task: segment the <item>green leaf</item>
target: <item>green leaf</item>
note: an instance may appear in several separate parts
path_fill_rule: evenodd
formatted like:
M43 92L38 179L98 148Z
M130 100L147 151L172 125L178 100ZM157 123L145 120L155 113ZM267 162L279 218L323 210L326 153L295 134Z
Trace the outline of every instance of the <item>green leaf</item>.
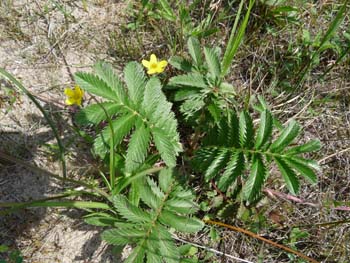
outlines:
M208 64L209 71L213 77L218 78L220 77L221 71L221 67L220 63L219 58L214 50L215 49L213 49L206 47L204 48L204 52L207 64Z
M208 86L205 79L201 74L195 73L188 73L190 74L181 75L173 77L169 80L169 85L172 86L188 87L195 88L199 88L204 89L208 87Z
M255 0L249 0L249 4L248 9L240 26L237 33L236 32L237 27L239 19L240 18L243 5L246 1L247 0L241 0L233 27L230 36L222 61L222 77L226 76L226 75L229 71L229 69L236 53L243 39L250 15L251 10L254 4Z
M157 209L161 206L162 201L160 197L159 197L152 191L151 187L142 180L138 187L140 195L142 201L150 207L156 210Z
M290 155L299 154L303 153L316 151L320 150L321 146L321 144L319 140L312 140L304 144L289 148L285 153L285 154Z
M145 262L149 263L153 263L158 262L160 263L163 262L162 257L160 255L153 253L148 250L147 253L147 261Z
M166 0L159 0L159 4L160 3L162 8L164 12L162 12L163 17L173 22L176 21L177 16L176 15L170 5L168 1Z
M347 4L348 0L344 1L342 6L338 12L335 18L330 25L327 31L323 37L320 44L319 49L321 49L325 43L327 43L334 35L337 31L339 27L343 21L346 16L345 13L347 9Z
M166 107L161 111L162 115L165 113L169 112L169 106L163 105L159 105L162 104L169 104L171 103L167 102L165 97L163 93L162 92L162 87L161 83L159 79L155 77L151 77L153 78L150 78L146 85L145 90L142 106L142 107L145 111L147 116L151 116L156 111L158 107Z
M285 161L280 158L276 157L274 158L283 177L287 187L292 194L297 194L299 190L299 182L295 173L285 162Z
M128 147L126 156L125 165L126 171L130 173L134 171L139 167L142 165L146 158L149 145L150 139L151 138L149 129L142 123L136 129L132 136L131 136Z
M104 108L109 116L112 118L115 114L122 110L122 108L118 104L111 102L105 102L103 103L90 105L80 110L75 117L77 123L81 125L85 125L92 124L96 125L100 123L102 121L107 119L105 112L103 109Z
M97 213L90 214L86 216L85 215L84 221L89 224L97 226L113 226L116 221L117 223L118 219L114 217L107 213L99 212Z
M119 77L115 74L113 69L111 65L107 63L101 61L97 63L96 63L94 68L96 73L100 79L101 79L115 92L118 97L118 99L120 102L125 104L127 99L127 95L123 85Z
M220 149L214 157L209 166L206 170L204 176L207 181L211 179L217 175L224 166L227 160L227 157L229 157L229 154L228 149L224 148L222 149Z
M168 167L174 167L176 164L176 158L178 154L178 152L175 148L173 142L170 140L174 138L169 138L168 134L163 131L162 129L158 128L153 128L152 131L153 139L156 146L160 154L162 159L164 160Z
M75 74L75 80L78 85L84 90L98 96L114 101L119 102L119 98L118 96L112 88L108 86L105 82L96 76L89 73L79 72Z
M306 163L301 162L296 159L290 158L285 158L286 163L292 168L296 170L304 177L310 182L315 184L316 182L317 184L317 176L313 170L307 165L304 164Z
M258 130L255 144L255 148L258 149L259 149L268 141L272 134L273 123L273 119L271 113L267 110L266 109L262 112L260 120L260 125Z
M131 114L127 114L127 115L121 117L116 120L112 121L112 125L114 133L114 145L116 145L120 144L123 138L129 133L131 129L134 125L136 120L136 115ZM109 149L110 141L112 134L111 130L109 126L108 125L96 139L94 145L94 149L97 154L103 158Z
M180 260L180 255L178 250L174 244L174 242L169 232L163 227L159 225L157 225L155 230L152 233L158 241L158 245L159 249L164 261L168 263L178 263Z
M164 192L167 193L173 182L174 181L172 177L173 170L169 168L165 169L162 169L159 174L158 179L159 177L159 185Z
M313 169L318 171L322 169L320 167L319 165L316 161L312 160L305 159L301 157L294 156L292 157L289 156L286 158L291 159L292 159L305 165Z
M141 102L142 97L143 98L145 87L146 82L146 78L144 72L144 71L141 65L135 62L129 62L124 69L124 75L125 81L127 85L128 93L130 98L135 104L136 105Z
M193 202L192 201L187 199L173 198L174 199L167 200L165 204L166 209L173 212L183 214L191 214L195 213L198 209L197 205Z
M278 152L282 150L290 144L299 134L300 130L300 127L293 119L288 126L283 130L277 140L273 142L269 149L270 149L271 152Z
M182 216L180 216L172 212L165 210L163 210L159 218L160 222L164 224L172 227L179 231L187 233L195 233L202 229L204 225L204 224L201 220L194 218L190 218Z
M253 157L251 171L247 181L245 183L243 187L243 195L245 200L254 200L257 195L259 194L267 176L267 171L260 154L254 154Z
M143 210L138 207L135 206L128 201L125 197L120 195L115 195L112 199L114 207L116 208L118 212L121 216L129 221L134 223L151 222L151 219L149 213L144 212Z
M230 159L227 164L224 172L221 176L219 180L218 185L219 189L223 191L226 191L231 184L243 173L244 169L244 162L245 162L244 158L244 154L238 151L233 153Z
M197 67L202 65L203 61L201 53L201 48L200 43L198 39L194 37L190 37L188 40L187 45L189 53L191 56Z
M141 246L138 246L134 248L132 252L128 257L123 263L142 263L144 262L145 252L146 254L145 248Z
M187 72L191 72L193 67L191 63L185 59L179 56L172 56L169 61L169 62L174 68Z
M254 129L252 120L248 112L244 111L242 111L240 115L239 122L239 139L241 147L246 147L250 148L251 144L252 145L254 134Z
M117 228L119 229L113 228L115 229L106 230L101 234L101 238L107 242L108 243L114 245L124 245L132 243L130 242L135 242L140 239L144 237L145 233L143 230L140 230L132 228Z

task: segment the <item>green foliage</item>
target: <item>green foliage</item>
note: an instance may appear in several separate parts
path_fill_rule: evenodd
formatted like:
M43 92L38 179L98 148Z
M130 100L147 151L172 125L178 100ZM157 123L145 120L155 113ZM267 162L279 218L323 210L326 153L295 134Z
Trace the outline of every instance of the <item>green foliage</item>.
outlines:
M199 39L190 36L187 43L189 53L193 61L188 61L182 57L175 56L170 59L170 64L177 69L186 71L186 74L175 76L170 79L166 89L174 90L174 97L175 101L183 101L180 110L187 119L198 119L200 114L204 112L207 118L211 118L216 121L221 111L235 104L235 94L234 87L230 84L224 81L222 77L220 52L217 47L212 48L204 47L204 57L201 51Z
M11 250L8 246L4 245L0 245L0 256L4 259L0 259L0 263L21 263L23 262L23 258L20 251L18 250ZM2 256L6 254L8 256L4 257Z
M138 182L136 187L142 203L138 206L135 205L123 195L115 195L112 200L115 209L120 217L118 222L110 222L114 228L104 231L102 237L107 243L115 245L124 245L129 244L134 246L133 250L128 258L125 262L144 262L144 258L149 262L180 262L181 254L178 248L177 248L169 231L172 228L185 233L197 233L203 226L203 222L191 216L194 213L198 210L197 206L194 202L194 195L189 191L180 186L175 179L172 169L163 169L159 175L159 185L149 177ZM90 222L101 225L101 215L94 215L93 220L90 216ZM112 219L107 215L104 220L108 222Z
M222 191L226 191L239 177L242 184L243 199L251 201L257 198L259 195L268 175L268 167L274 162L277 166L284 180L289 191L294 194L298 194L299 186L298 174L302 176L312 183L316 183L317 179L314 169L318 169L317 163L304 158L299 154L319 150L320 146L319 141L311 141L301 145L293 146L292 144L295 139L300 133L300 127L293 119L280 133L277 137L277 139L273 139L273 118L269 110L265 109L260 116L260 123L256 133L249 113L245 111L241 112L239 122L235 113L231 113L230 117L221 120L208 134L204 141L204 146L197 151L194 159L194 163L199 170L203 172L206 180L214 178L218 182L218 186ZM248 176L245 171L248 166L250 171Z
M161 157L170 168L176 165L176 157L181 150L181 146L177 129L177 122L174 114L171 110L172 104L168 102L161 89L162 88L160 80L155 77L147 79L141 66L134 62L127 64L124 70L124 78L126 83L126 87L115 73L110 65L101 62L96 64L95 69L96 75L89 73L77 73L75 77L78 84L87 91L95 95L100 96L107 100L101 103L93 104L80 111L77 115L76 119L78 123L87 125L91 123L95 125L111 118L112 120L113 133L110 126L103 129L94 142L94 150L103 159L108 151L112 134L114 135L114 145L117 146L123 143L123 139L130 134L130 138L128 144L125 166L127 172L131 172L135 170L143 164L148 154L151 141L153 141Z

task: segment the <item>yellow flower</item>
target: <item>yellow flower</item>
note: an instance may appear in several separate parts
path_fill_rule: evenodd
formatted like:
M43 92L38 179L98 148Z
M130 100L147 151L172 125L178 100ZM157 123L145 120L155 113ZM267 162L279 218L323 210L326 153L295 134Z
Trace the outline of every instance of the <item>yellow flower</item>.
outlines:
M80 106L82 101L82 98L84 94L84 92L77 84L74 89L69 88L65 88L64 92L67 97L66 101L64 102L68 105L72 105L75 104Z
M150 61L144 60L142 60L142 62L143 66L147 68L148 70L147 72L149 75L158 73L162 73L167 65L168 64L166 60L163 60L158 62L157 58L155 54L151 54L150 59Z

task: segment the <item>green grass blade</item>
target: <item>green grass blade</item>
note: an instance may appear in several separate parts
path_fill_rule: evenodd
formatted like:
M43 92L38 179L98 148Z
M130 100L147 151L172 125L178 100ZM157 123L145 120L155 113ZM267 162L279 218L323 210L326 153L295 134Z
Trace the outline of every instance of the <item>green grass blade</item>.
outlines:
M239 8L230 37L225 53L223 58L221 75L223 78L227 74L234 57L242 41L248 22L250 15L251 10L254 4L255 0L250 0L249 3L248 9L243 20L241 25L238 30L237 35L236 33L238 21L240 17L242 9L242 5L246 1L242 0L241 1Z
M64 178L68 177L67 176L66 164L65 157L65 150L57 129L56 128L54 123L35 97L35 96L30 93L15 77L4 69L0 67L0 75L1 75L11 82L24 94L30 99L41 112L52 130L57 142L59 149L60 153L59 156L62 166L62 173Z

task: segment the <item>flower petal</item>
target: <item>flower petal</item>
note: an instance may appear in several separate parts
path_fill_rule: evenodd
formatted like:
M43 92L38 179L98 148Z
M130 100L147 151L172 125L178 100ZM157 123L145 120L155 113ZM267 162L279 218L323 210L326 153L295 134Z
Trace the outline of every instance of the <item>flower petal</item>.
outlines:
M68 105L73 105L75 101L76 100L72 99L69 98L65 100L65 103Z
M84 90L82 89L77 85L76 87L75 85L76 96L82 98L84 94Z
M75 92L71 89L69 88L65 88L64 92L66 96L67 95L69 97L70 97L74 96Z
M150 59L150 64L157 63L157 58L155 54L151 54Z
M159 67L165 68L167 66L168 62L165 60L163 60L159 62Z
M151 75L157 73L158 73L157 70L157 68L154 69L153 67L151 70L150 68L147 72L147 74Z
M144 60L142 60L142 65L147 68L150 68L150 61Z

